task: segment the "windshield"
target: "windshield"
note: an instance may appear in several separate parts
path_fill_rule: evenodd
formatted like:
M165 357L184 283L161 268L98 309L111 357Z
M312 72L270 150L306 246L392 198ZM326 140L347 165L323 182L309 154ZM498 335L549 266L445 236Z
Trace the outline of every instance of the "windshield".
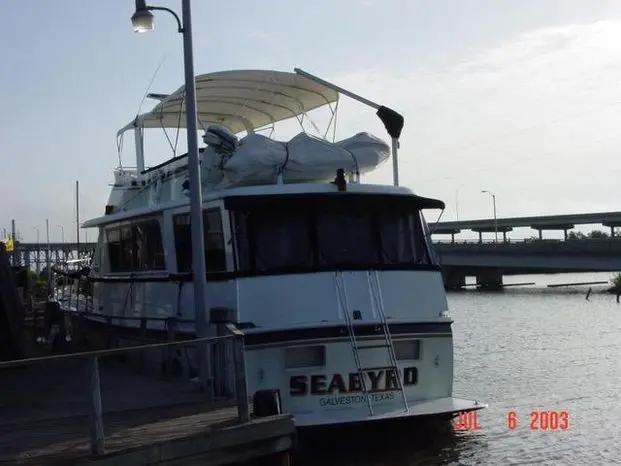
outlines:
M368 202L371 196L341 195L336 203L333 196L323 195L304 202L285 202L271 201L266 206L256 202L245 206L241 203L232 213L236 254L236 270L243 272L266 273L277 273L347 269L422 269L437 265L430 254L419 208L400 202Z

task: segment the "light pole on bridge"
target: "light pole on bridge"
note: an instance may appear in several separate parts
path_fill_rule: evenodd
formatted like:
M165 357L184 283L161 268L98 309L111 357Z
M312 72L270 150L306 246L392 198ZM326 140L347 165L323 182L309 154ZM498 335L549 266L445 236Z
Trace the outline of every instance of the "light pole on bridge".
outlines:
M38 275L40 271L40 259L39 255L40 251L40 231L38 227L34 226L32 227L36 232L37 253L36 256L36 271Z
M59 227L61 231L61 243L65 244L64 227L63 225L57 225L58 229Z
M493 212L494 224L495 242L498 243L498 226L497 221L496 200L496 195L491 192L487 190L483 190L480 192L489 194L492 198L493 202Z
M47 290L47 294L51 293L51 255L50 238L49 219L45 219L46 229L46 268Z

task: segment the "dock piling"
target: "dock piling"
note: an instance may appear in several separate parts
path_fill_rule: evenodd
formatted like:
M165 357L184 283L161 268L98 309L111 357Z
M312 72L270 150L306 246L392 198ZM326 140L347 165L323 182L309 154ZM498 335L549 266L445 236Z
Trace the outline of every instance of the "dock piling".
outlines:
M234 364L236 387L236 394L239 420L243 423L249 421L250 417L249 412L249 406L247 390L245 364L244 337L242 332L233 324L227 322L226 327L234 336L233 345L234 343Z
M103 454L105 449L105 440L104 436L100 378L98 357L95 355L87 360L89 376L90 406L89 416L90 420L91 452L96 455Z

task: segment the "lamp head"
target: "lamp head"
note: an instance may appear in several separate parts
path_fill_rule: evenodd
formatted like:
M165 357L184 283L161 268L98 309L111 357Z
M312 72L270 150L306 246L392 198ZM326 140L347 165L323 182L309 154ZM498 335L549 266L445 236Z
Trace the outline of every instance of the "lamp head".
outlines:
M147 7L145 0L136 0L136 9L134 13L131 18L133 28L135 32L140 33L147 32L153 30L154 26L154 17Z

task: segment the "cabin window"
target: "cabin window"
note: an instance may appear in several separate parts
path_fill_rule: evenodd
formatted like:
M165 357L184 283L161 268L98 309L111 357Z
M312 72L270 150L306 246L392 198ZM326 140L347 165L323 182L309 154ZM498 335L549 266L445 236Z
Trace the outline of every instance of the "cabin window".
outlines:
M328 210L319 212L316 217L317 239L317 244L319 260L319 265L335 266L342 265L363 265L377 262L377 249L374 245L372 226L372 217L361 211Z
M129 268L124 254L123 243L121 239L121 232L120 228L111 228L106 231L106 238L110 272L115 272L128 270Z
M158 220L154 218L137 222L130 225L117 226L106 229L106 240L109 260L110 272L127 272L157 270L165 270L165 263L160 224Z
M313 267L314 261L311 234L311 219L305 210L282 209L274 210L259 210L251 213L243 212L237 212L235 216L235 233L237 252L237 270L249 271L253 270L263 274L272 271L296 270L302 267Z
M222 224L222 219L219 207L203 211L204 240L206 259L206 268L208 272L226 271L226 259L224 235ZM192 271L192 247L190 213L174 215L173 219L173 223L177 264L177 270L182 273Z
M166 268L165 261L165 256L162 239L161 230L159 223L156 219L152 219L135 225L134 231L136 244L138 268L140 270L163 270Z
M222 219L220 209L211 209L204 212L204 227L206 255L207 271L226 271L226 258L224 234L222 224Z
M421 240L424 236L420 221L418 212L398 211L389 211L378 215L380 234L380 241L382 258L384 263L389 264L429 263L429 259L424 240Z
M401 204L393 205L391 200L384 202L373 202L372 196L359 196L357 200L344 197L330 198L318 196L308 202L281 202L270 200L268 205L244 206L233 212L233 218L236 254L236 270L249 274L286 273L304 273L310 271L333 270L351 268L400 269L436 263L430 255L420 212L415 206Z
M267 211L255 216L256 221L252 223L255 242L256 271L263 272L275 269L287 269L312 266L313 259L309 234L309 218L304 211L285 210L287 211L273 210L275 211Z
M236 256L236 270L245 271L253 270L253 259L254 257L250 249L250 235L249 230L251 215L247 212L235 212L232 217L234 229L233 234L235 238Z

